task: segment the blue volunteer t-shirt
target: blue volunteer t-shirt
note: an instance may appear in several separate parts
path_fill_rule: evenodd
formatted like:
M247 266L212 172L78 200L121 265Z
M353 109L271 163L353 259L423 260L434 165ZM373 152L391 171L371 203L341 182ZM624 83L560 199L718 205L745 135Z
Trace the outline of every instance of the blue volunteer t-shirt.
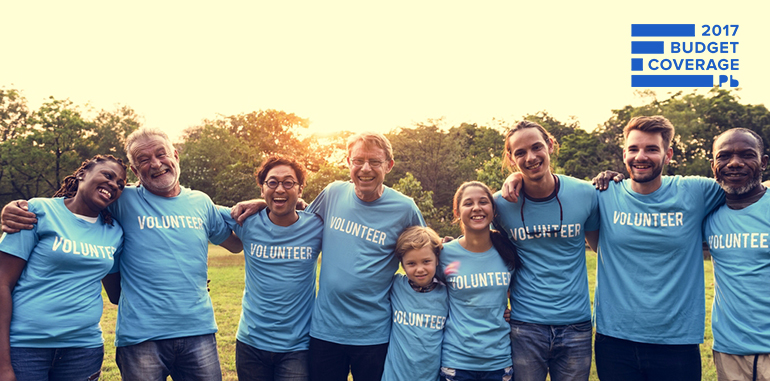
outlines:
M563 175L557 175L559 179L558 197L563 211L563 220L560 225L560 207L556 197L546 200L525 199L523 194L515 204L503 199L499 191L495 196L498 213L494 222L508 237L515 246L524 265L518 269L511 287L511 319L530 323L548 325L567 325L590 320L591 316L588 282L585 255L585 232L599 230L598 200L594 187L587 182ZM524 204L524 226L521 216L523 202ZM555 231L560 227L560 231L553 233L546 232Z
M448 314L447 287L442 284L437 285L432 291L424 293L415 291L408 283L408 278L402 274L395 274L390 295L393 312L392 317L392 328L382 381L438 381L441 362L441 357L443 330Z
M770 212L770 192L766 192L764 196L755 203L743 209L733 211L724 205L707 217L704 226L705 237L709 245L713 263L715 284L715 295L712 308L712 329L714 340L713 349L719 352L737 355L749 355L770 353L770 295L767 291L770 280Z
M123 231L116 221L111 227L99 216L96 223L89 222L75 216L64 204L64 198L34 198L29 201L29 211L36 214L38 221L31 230L25 230L12 234L3 234L0 240L0 251L23 259L27 262L12 293L13 310L10 327L10 343L11 347L58 348L69 347L94 348L104 345L99 323L103 307L100 282L108 273L117 271L117 257L123 243Z
M319 216L308 212L298 211L299 219L291 225L286 227L276 225L270 221L267 208L246 219L241 227L230 215L230 208L219 208L224 220L243 242L246 266L245 287L242 302L242 311L236 339L260 350L281 353L309 350L309 339L310 319L315 298L316 270L317 259L321 249L323 222Z
M660 188L646 196L631 190L631 180L625 180L620 183L611 183L607 191L599 192L600 232L594 314L597 333L612 337L644 343L677 345L703 343L705 304L701 225L705 216L724 202L724 193L713 179L698 177L663 176Z
M376 345L388 342L390 335L390 322L391 308L388 296L393 275L399 267L393 252L398 237L407 227L425 224L420 212L412 199L386 186L381 197L371 202L365 202L356 196L353 182L336 181L325 188L306 210L321 216L325 220L318 294L311 321L311 337L339 344L354 345Z
M212 303L207 288L207 258L209 241L215 244L222 243L231 232L209 197L201 192L182 187L180 194L175 197L162 197L151 193L143 187L126 187L121 197L110 206L110 210L123 226L125 234L124 250L120 260L121 283L122 291L118 309L115 346L133 345L149 340L156 340L209 334L217 331Z
M440 268L442 273L451 263L457 271L446 276L449 298L449 316L445 329L441 363L442 367L474 371L489 371L502 369L512 365L511 353L510 326L505 320L503 315L507 305L507 294L512 274L494 247L483 253L470 252L461 246L458 239L444 244L440 259Z

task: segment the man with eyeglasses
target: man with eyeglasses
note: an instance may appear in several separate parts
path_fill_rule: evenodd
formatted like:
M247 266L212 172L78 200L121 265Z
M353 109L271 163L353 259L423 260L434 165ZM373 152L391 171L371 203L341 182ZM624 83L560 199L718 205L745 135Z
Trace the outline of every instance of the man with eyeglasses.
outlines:
M398 262L393 253L398 235L408 227L425 224L420 212L413 200L383 184L385 176L393 168L394 162L391 144L384 135L376 133L363 133L351 137L347 144L351 182L337 181L327 186L305 210L322 216L324 222L319 289L312 315L310 333L310 371L312 380L346 381L349 371L356 381L379 381L382 376L391 328L391 308L388 294L393 276L398 268ZM233 215L239 222L259 209L260 202L238 203L233 209Z
M219 207L220 211L228 225L244 243L246 277L241 316L238 328L235 355L238 379L242 381L309 380L309 334L311 317L316 291L316 263L321 250L323 222L318 215L304 211L297 211L296 206L305 184L305 169L295 159L274 155L266 158L256 173L267 208L246 219L241 226L231 217L229 208Z
M701 225L705 216L724 202L724 193L713 179L701 177L662 176L662 170L674 155L671 146L675 127L663 116L635 117L624 127L625 144L623 156L630 179L610 184L607 190L599 193L600 229L594 313L596 328L595 351L598 376L604 381L650 380L695 381L701 379L701 363L699 346L704 336L705 304Z
M558 142L539 124L524 120L510 130L506 136L504 159L507 165L517 170L510 182L523 182L522 195L507 201L499 191L495 196L498 212L494 222L500 231L504 231L516 247L523 264L516 271L510 287L512 355L515 381L544 381L550 372L551 380L589 380L592 351L591 345L592 331L589 293L585 254L585 237L597 238L599 225L597 196L593 186L587 182L563 175L553 175L550 166L550 155L558 151Z

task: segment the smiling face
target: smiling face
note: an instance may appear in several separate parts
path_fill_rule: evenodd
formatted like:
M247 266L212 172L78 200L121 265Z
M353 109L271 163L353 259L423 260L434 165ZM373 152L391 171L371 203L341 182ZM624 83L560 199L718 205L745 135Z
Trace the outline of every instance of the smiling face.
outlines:
M420 287L424 287L430 284L434 278L437 264L437 259L432 247L428 245L418 249L412 249L405 252L401 260L402 266L409 280Z
M180 172L178 154L169 141L160 136L153 135L137 141L131 145L129 154L133 158L131 168L135 175L140 179L141 185L154 194L164 197L173 197L179 194L180 190L179 179Z
M464 232L473 231L488 231L494 217L494 206L491 195L487 190L480 186L475 185L471 185L464 188L457 201L455 213L461 222L461 226Z
M753 135L748 132L731 130L719 136L714 143L713 152L713 159L711 163L712 170L717 181L728 195L745 197L750 195L760 188L763 170L767 167L768 156L761 153L759 143Z
M288 226L297 220L298 216L296 210L296 205L302 193L302 188L298 181L297 175L291 166L287 165L277 165L269 170L262 185L262 192L269 211L268 215L271 221L277 225L282 226ZM295 184L287 189L282 184L286 181L293 181ZM275 181L279 182L276 188L270 188L266 183Z
M669 162L673 154L672 148L666 148L661 134L642 131L640 130L631 130L626 139L623 154L624 162L632 180L632 189L637 192L645 194L649 193L659 188L661 183L661 175L663 167Z
M362 200L368 202L377 200L383 193L383 184L385 175L390 172L393 167L394 163L393 159L388 160L384 150L372 144L368 145L363 141L359 141L352 146L347 159L350 171L350 176L355 186L356 195Z
M126 180L126 173L123 167L117 163L112 161L104 161L95 164L88 169L82 171L77 174L78 182L77 192L74 198L75 203L73 212L90 216L96 216L104 209L120 197L125 186Z
M553 142L544 138L542 133L536 128L522 128L510 135L507 142L508 154L512 164L519 170L524 178L525 183L531 181L537 181L551 176L550 165L550 156L553 151Z

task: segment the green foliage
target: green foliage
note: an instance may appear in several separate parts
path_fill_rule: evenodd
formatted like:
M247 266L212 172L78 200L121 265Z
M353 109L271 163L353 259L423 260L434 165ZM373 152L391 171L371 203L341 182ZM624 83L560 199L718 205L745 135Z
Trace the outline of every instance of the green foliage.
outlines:
M476 180L477 180L485 184L494 192L500 190L508 174L506 170L502 168L502 164L503 158L498 156L490 159L483 164L480 171L477 172Z
M127 106L118 106L112 111L103 110L99 111L92 123L93 128L92 133L88 138L89 152L86 156L91 157L97 154L110 154L123 160L128 165L128 156L125 150L125 141L129 134L141 127L140 117L134 110ZM129 182L133 182L137 179L130 170L129 173Z
M303 191L302 197L304 201L308 203L312 202L327 185L337 180L348 181L350 178L348 169L341 166L327 163L322 165L316 172L309 173L306 180L306 185Z
M257 197L259 187L256 183L254 176L255 169L258 165L258 157L257 152L249 147L240 139L234 136L226 129L213 125L205 125L188 129L184 137L184 143L179 147L180 155L180 183L190 188L204 192L217 204L231 206L240 201Z
M309 121L293 114L275 110L268 110L223 117L213 120L205 120L202 125L186 130L183 143L179 145L181 173L180 184L205 192L219 205L233 205L237 202L258 197L260 189L255 180L254 175L262 161L270 155L277 154L292 157L301 163L311 172L316 172L327 166L326 159L338 146L331 144L326 145L320 144L315 137L301 138L297 129L307 127ZM305 190L305 196L309 192L313 198L321 191L315 183ZM327 177L337 179L339 175L333 174Z
M451 198L459 178L455 172L458 166L459 154L457 145L452 142L448 135L439 128L440 121L430 120L426 124L421 123L412 128L403 128L387 135L392 145L396 163L393 169L386 179L386 183L391 186L408 173L412 173L425 190L432 192L437 206L445 205L451 202Z
M57 100L52 97L37 110L30 111L27 106L27 101L18 90L0 89L0 205L15 199L39 197L50 197L60 186L62 179L73 172L84 161L96 154L112 154L128 162L123 149L123 143L126 136L140 125L138 117L132 109L124 106L112 112L101 110L93 121L84 117L80 108L69 100Z
M421 184L410 172L403 176L392 188L413 199L420 210L427 225L434 229L440 236L451 236L455 237L460 234L459 227L451 225L451 210L445 207L441 209L435 208L433 202L433 191L424 191ZM447 212L449 212L449 218L447 218Z

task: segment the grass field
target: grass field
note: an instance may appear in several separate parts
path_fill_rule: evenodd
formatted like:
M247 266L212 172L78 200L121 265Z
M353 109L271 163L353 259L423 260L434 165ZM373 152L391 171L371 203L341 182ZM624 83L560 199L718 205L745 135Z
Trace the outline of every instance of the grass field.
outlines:
M220 360L222 365L223 380L228 381L237 380L235 365L235 339L241 308L241 302L244 280L244 263L243 256L232 254L217 246L210 246L209 257L209 273L211 293L217 322L219 329L217 336ZM714 290L711 261L704 261L707 317L704 343L701 347L703 374L703 380L709 381L716 380L716 376L711 349L713 339L710 326L710 309L714 294ZM119 372L114 360L114 331L117 307L105 302L102 324L105 340L105 356L103 368L102 380L113 381L120 380ZM592 303L597 258L595 253L588 251L587 256L587 265ZM590 380L599 380L593 365Z

